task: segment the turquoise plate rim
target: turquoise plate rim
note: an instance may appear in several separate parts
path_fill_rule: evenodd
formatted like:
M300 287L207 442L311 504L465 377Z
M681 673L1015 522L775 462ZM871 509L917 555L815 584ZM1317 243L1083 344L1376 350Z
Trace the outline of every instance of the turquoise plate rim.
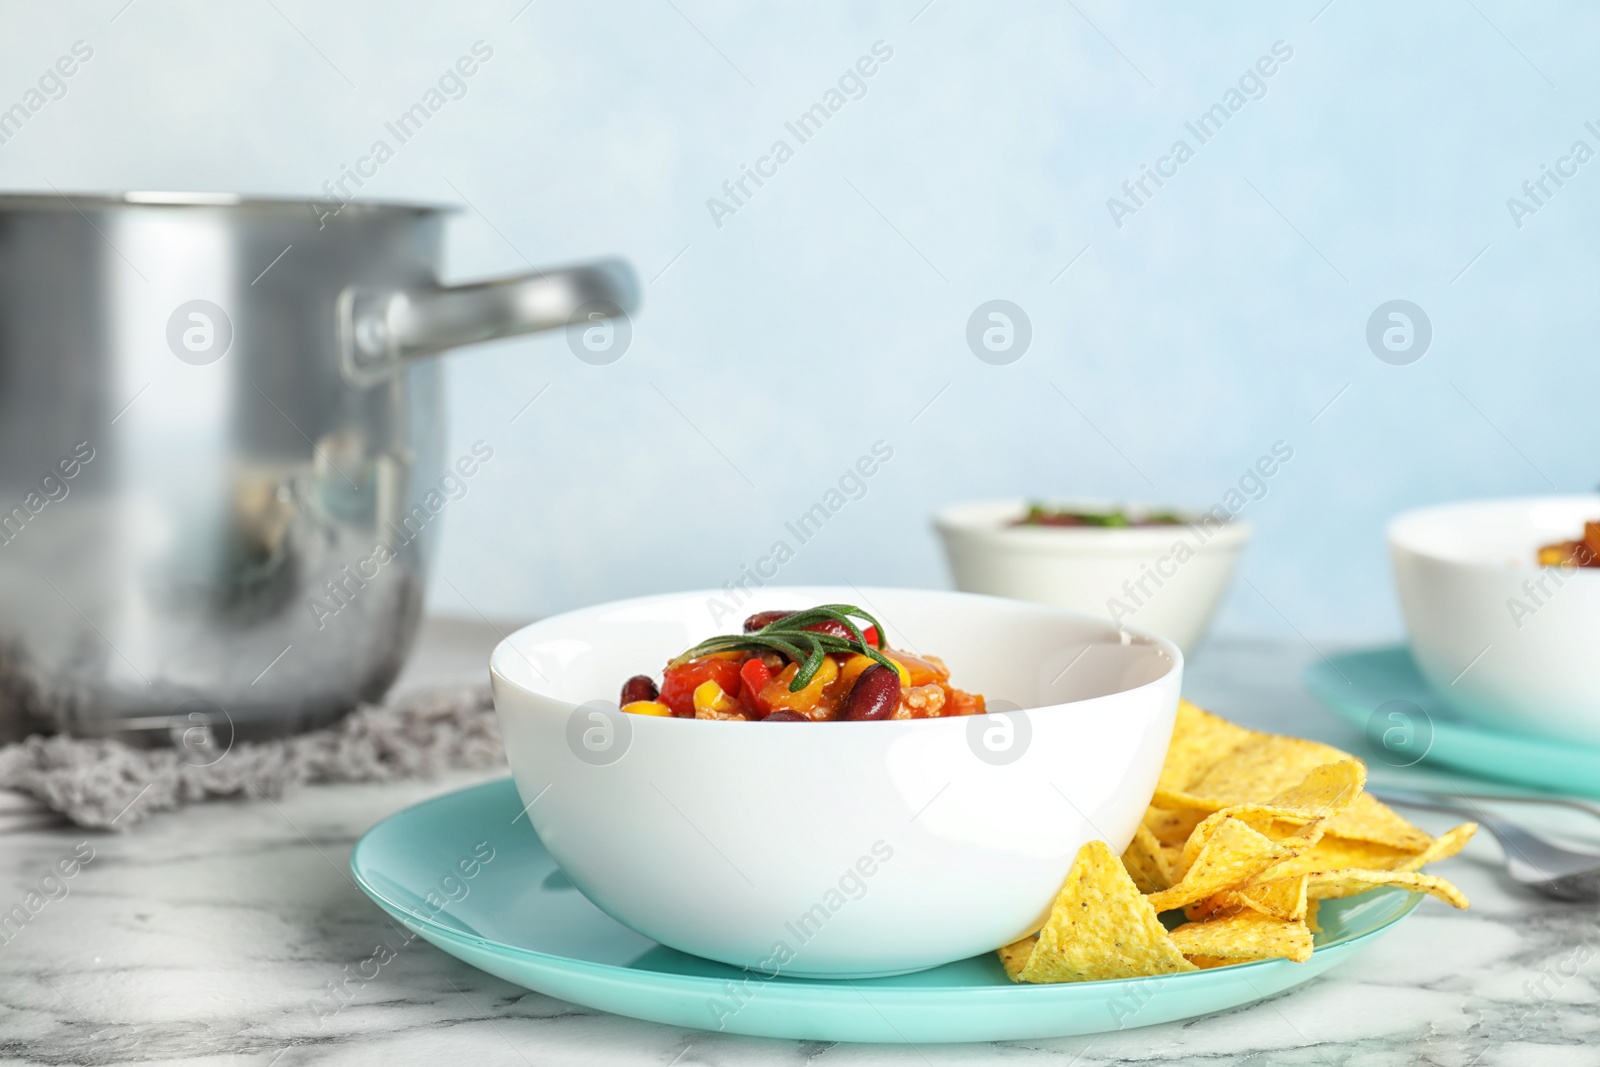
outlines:
M1421 904L1422 896L1397 889L1381 889L1362 895L1361 902L1395 898L1390 912L1359 932L1318 945L1311 961L1301 964L1278 959L1162 976L1044 985L954 985L946 987L877 985L881 980L831 980L780 978L761 988L782 990L764 1006L837 1009L843 1003L861 1003L863 988L873 993L871 1009L904 1007L944 1012L955 1005L992 1008L995 1001L1041 1009L1099 1007L1145 984L1158 983L1156 996L1172 999L1222 984L1249 986L1251 995L1218 1006L1157 1012L1124 1026L1079 1027L1064 1018L1059 1025L996 1034L981 1032L981 1026L959 1036L909 1035L884 1018L893 1036L854 1032L825 1037L779 1012L738 1013L724 1032L795 1039L901 1043L1003 1040L1072 1035L1128 1029L1193 1017L1253 1003L1313 979L1338 964L1410 915ZM367 874L382 869L372 863L375 836L429 809L500 789L516 796L512 779L508 777L457 790L413 804L378 821L352 847L349 866L355 883L385 912L449 954L525 988L615 1014L701 1030L712 1028L684 1018L662 1018L658 1013L628 1010L551 990L487 965L499 960L525 964L552 975L572 974L626 990L708 997L723 991L729 979L626 967L565 956L469 934L412 911L389 896ZM1326 901L1324 908L1348 905L1346 901Z
M1600 797L1600 782L1593 769L1600 761L1600 747L1500 731L1457 719L1446 709L1422 707L1433 731L1430 745L1414 763L1448 767L1477 776L1546 791L1560 791ZM1437 704L1441 699L1416 668L1408 643L1400 642L1340 652L1304 668L1303 681L1314 697L1348 724L1364 732L1373 710L1369 691L1347 681L1347 670L1362 680L1384 675L1392 684L1385 699L1404 699L1412 695ZM1377 751L1366 753L1381 763L1403 767L1413 764L1393 764Z

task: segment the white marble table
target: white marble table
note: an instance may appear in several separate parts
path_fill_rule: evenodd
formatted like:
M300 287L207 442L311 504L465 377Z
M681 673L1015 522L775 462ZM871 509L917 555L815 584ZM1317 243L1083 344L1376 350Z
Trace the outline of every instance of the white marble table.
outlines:
M1440 869L1472 897L1473 910L1459 914L1431 900L1372 950L1314 982L1262 1004L1202 1019L1093 1037L992 1045L894 1047L773 1041L677 1029L597 1013L508 985L417 941L335 1016L321 1020L311 1004L345 968L366 958L389 926L346 874L350 846L369 825L402 807L486 777L462 774L445 780L399 785L306 788L276 803L218 802L154 818L123 835L93 834L58 826L0 835L0 912L23 898L62 859L92 848L93 858L64 883L68 890L0 947L0 1064L221 1063L473 1064L949 1064L997 1060L1060 1064L1170 1063L1548 1065L1600 1063L1600 909L1551 903L1507 884L1493 842L1479 841ZM1303 645L1218 642L1203 651L1189 671L1188 696L1249 725L1321 738L1359 752L1359 740L1303 693L1297 676L1314 654ZM495 633L485 625L432 623L404 683L480 678Z

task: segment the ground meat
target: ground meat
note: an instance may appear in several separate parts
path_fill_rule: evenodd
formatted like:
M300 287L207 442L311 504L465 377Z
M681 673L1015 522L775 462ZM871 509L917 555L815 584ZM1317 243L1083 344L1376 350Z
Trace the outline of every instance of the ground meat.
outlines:
M721 712L709 709L696 709L694 717L700 719L708 719L724 721L742 721L747 718L740 711L729 712Z
M935 684L907 688L903 691L900 705L888 718L895 719L941 717L946 701L945 689Z
M981 695L968 693L958 689L951 689L949 696L949 703L945 710L946 717L986 713L985 698Z

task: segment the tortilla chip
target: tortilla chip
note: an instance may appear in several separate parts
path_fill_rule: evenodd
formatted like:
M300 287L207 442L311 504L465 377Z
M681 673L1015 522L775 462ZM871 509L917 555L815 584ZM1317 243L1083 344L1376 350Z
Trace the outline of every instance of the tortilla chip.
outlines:
M1329 764L1322 764L1311 769L1301 781L1271 798L1265 806L1274 809L1292 811L1310 818L1330 818L1354 806L1362 795L1366 780L1366 767L1360 760L1348 758Z
M1307 875L1254 883L1221 892L1186 909L1186 917L1194 921L1214 915L1234 914L1247 908L1283 921L1303 921L1308 915Z
M1272 798L1299 785L1314 768L1351 759L1349 755L1331 746L1307 740L1277 735L1260 735L1258 739L1243 745L1213 767L1184 791L1192 795L1220 800L1223 805L1267 802Z
M1230 818L1239 820L1269 839L1282 842L1294 837L1296 854L1318 843L1322 835L1321 820L1336 815L1357 800L1365 781L1365 768L1358 760L1345 760L1314 768L1298 783L1261 804L1232 805L1218 810L1201 822L1185 844L1179 862L1174 869L1180 878L1187 870L1219 820Z
M1182 791L1240 746L1264 736L1206 712L1186 700L1180 700L1171 740L1158 782L1158 790Z
M1296 855L1298 850L1292 846L1273 841L1241 821L1224 816L1211 828L1188 869L1182 873L1177 884L1147 898L1157 912L1178 908L1204 899L1224 889L1239 885L1263 871Z
M1470 904L1465 895L1451 883L1440 877L1414 872L1375 871L1352 869L1340 869L1314 873L1308 876L1307 895L1320 899L1338 898L1355 895L1382 886L1395 886L1414 892L1425 892L1459 909L1466 909Z
M1148 808L1142 822L1162 845L1181 847L1191 835L1196 827L1209 813L1206 809L1193 807L1175 810L1152 806Z
M1201 796L1181 790L1171 790L1158 787L1151 800L1150 811L1163 811L1177 813L1198 812L1200 817L1226 806L1226 802L1215 798Z
M1271 840L1280 840L1306 832L1308 820L1293 821L1279 818L1287 809L1275 809L1260 805L1235 805L1217 811L1208 816L1198 825L1179 851L1179 860L1173 867L1179 878L1191 866L1217 826L1229 819L1242 823ZM1320 830L1315 830L1315 837L1321 837Z
M1379 870L1399 870L1421 854L1376 844L1333 837L1325 834L1312 848L1296 857L1262 874L1260 880L1273 880L1324 870L1340 868L1357 868Z
M1319 767L1351 761L1353 757L1331 746L1303 739L1274 735L1259 735L1259 739L1245 743L1180 792L1158 789L1152 802L1157 807L1183 811L1197 808L1211 812L1246 804L1270 804L1275 796L1291 792ZM1348 805L1327 821L1327 835L1380 844L1407 851L1422 851L1433 841L1430 836L1366 793L1350 795Z
M1334 747L1301 739L1273 736L1244 747L1216 767L1194 786L1191 792L1235 804L1261 800L1259 793L1274 785L1281 791L1290 788L1281 784L1297 772L1307 776L1319 765L1348 761L1352 758ZM1432 837L1374 798L1358 790L1344 807L1328 821L1325 832L1328 836L1380 844L1401 850L1420 851L1431 845Z
M1406 865L1392 869L1401 870L1418 870L1427 864L1452 857L1459 853L1475 834L1479 825L1471 822L1458 825L1436 839L1421 853L1408 859Z
M1172 931L1172 941L1188 956L1213 957L1237 962L1280 957L1303 963L1310 958L1313 948L1312 935L1305 922L1279 920L1252 910L1245 910L1236 914L1200 922L1187 923Z
M1140 825L1135 833L1135 837L1122 857L1122 861L1137 886L1145 893L1153 893L1170 887L1176 879L1161 845L1146 826Z
M1019 981L1018 976L1026 965L1039 938L1037 934L1031 934L1024 938L996 950L1007 975L1012 981Z
M1140 977L1273 958L1303 961L1311 956L1320 900L1350 896L1386 885L1430 894L1463 909L1468 901L1454 885L1419 868L1458 853L1477 831L1466 823L1435 839L1364 792L1365 764L1328 744L1247 730L1182 701L1155 796L1119 863L1102 841L1081 848L1043 930L997 950L1009 978L1021 982L1055 982ZM1167 934L1157 913L1182 908L1189 921Z
M1354 841L1329 835L1324 836L1311 849L1259 875L1255 881L1262 882L1339 869L1358 869L1381 872L1388 871L1402 872L1419 870L1424 866L1456 855L1473 836L1477 828L1476 823L1466 823L1458 826L1436 839L1420 853L1364 841Z
M1190 955L1185 957L1199 969L1210 969L1223 966L1229 966L1241 962L1240 960L1219 957L1199 955Z
M1238 897L1248 906L1262 913L1284 921L1304 921L1308 910L1308 879L1302 876L1247 886L1237 892Z
M1328 822L1326 832L1329 836L1384 845L1401 850L1419 852L1428 848L1433 842L1432 836L1410 823L1397 813L1368 794L1361 794L1349 808Z
M1023 966L1012 976L1014 981L1033 982L1091 981L1175 973L1195 969L1173 944L1168 933L1119 860L1103 841L1091 841L1080 849L1046 923ZM1014 957L1021 952L1015 945L1008 947Z
M1269 841L1275 840L1270 834L1262 832L1273 828L1272 820L1268 819L1263 826L1252 825L1248 819L1233 818L1233 813L1239 809L1223 809L1208 817L1199 825L1180 851L1178 860L1171 868L1179 881L1186 877L1219 829L1230 822L1233 826L1229 833L1237 834L1240 826L1246 827Z
M1200 787L1217 789L1217 794L1181 793L1156 793L1155 804L1166 804L1176 812L1232 810L1239 813L1249 809L1260 809L1262 816L1273 815L1279 818L1301 822L1316 818L1329 818L1352 807L1361 797L1366 778L1365 764L1348 756L1330 762L1310 765L1303 774L1275 793L1267 794L1264 789L1241 788L1239 782L1227 780Z
M1209 816L1198 825L1181 848L1177 862L1171 865L1177 879L1182 880L1193 867L1199 856L1216 832L1231 816L1226 812L1217 812ZM1242 821L1236 821L1240 825L1250 825Z

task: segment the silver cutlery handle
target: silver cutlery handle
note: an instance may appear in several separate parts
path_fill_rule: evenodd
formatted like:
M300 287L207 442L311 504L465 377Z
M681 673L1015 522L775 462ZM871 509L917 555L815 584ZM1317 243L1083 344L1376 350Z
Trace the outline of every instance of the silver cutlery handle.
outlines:
M1368 787L1366 791L1375 798L1386 803L1456 814L1476 815L1472 805L1466 802L1452 802L1450 798L1401 789L1379 788Z
M1521 795L1470 793L1458 792L1452 796L1402 789L1370 788L1366 790L1379 799L1393 798L1391 802L1421 807L1438 804L1452 805L1447 810L1476 810L1476 803L1511 803L1558 806L1580 811L1600 820L1600 804L1574 797L1551 795Z
M1596 856L1571 850L1548 841L1518 825L1492 816L1478 809L1472 798L1463 794L1464 803L1452 803L1450 798L1399 789L1369 789L1369 793L1380 800L1396 804L1450 813L1474 819L1500 842L1506 854L1509 868L1524 881L1534 880L1551 881L1595 870ZM1556 894L1566 899L1561 891Z

